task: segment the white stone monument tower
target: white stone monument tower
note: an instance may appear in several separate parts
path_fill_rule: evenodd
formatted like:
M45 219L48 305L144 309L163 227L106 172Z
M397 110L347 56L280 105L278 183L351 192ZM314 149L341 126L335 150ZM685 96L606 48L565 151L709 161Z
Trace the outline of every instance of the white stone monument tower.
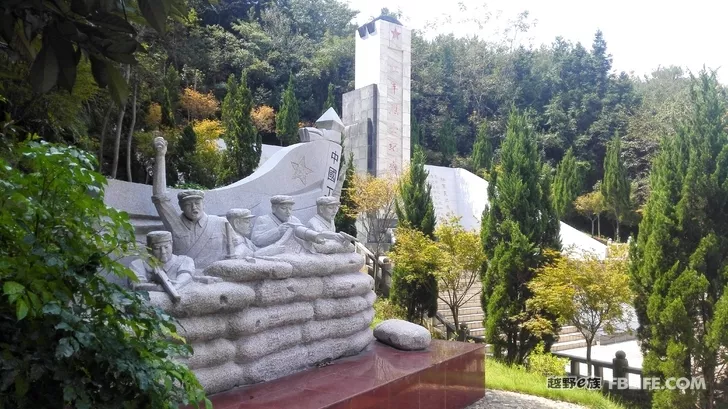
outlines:
M399 174L410 161L410 110L411 76L411 31L394 18L382 16L360 27L356 31L355 72L355 90L343 95L343 123L348 126L346 133L345 150L353 153L356 170L361 173L367 172L375 176L382 176L390 174Z

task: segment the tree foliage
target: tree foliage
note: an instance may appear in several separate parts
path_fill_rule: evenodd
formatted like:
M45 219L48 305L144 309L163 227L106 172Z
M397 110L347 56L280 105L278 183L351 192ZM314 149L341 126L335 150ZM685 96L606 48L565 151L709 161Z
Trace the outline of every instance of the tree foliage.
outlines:
M615 135L608 147L607 154L604 164L605 170L604 175L604 179L601 184L601 192L604 199L604 204L607 211L615 222L615 240L619 242L619 226L631 212L630 191L630 186L621 156L621 140L619 136Z
M188 121L206 119L214 116L219 108L219 103L211 92L204 94L197 91L191 88L185 88L180 97L180 106L188 113Z
M528 301L530 308L549 311L557 316L561 324L572 325L583 335L587 345L586 357L591 375L591 352L592 344L599 331L604 330L611 332L616 328L625 326L630 318L627 307L631 304L632 300L629 284L627 252L614 245L609 250L607 258L603 260L597 253L583 252L579 258L556 257L553 263L543 267L528 285L534 296Z
M558 217L562 219L570 217L574 209L574 202L582 189L582 177L572 149L568 149L563 159L556 168L556 173L552 187L552 197L554 208Z
M357 237L356 218L357 211L355 202L352 197L355 189L353 185L355 178L354 160L353 153L350 154L346 164L345 178L343 183L340 201L340 207L335 218L335 222L336 230L345 232L354 237Z
M494 345L494 353L500 356L506 347L505 359L509 362L522 362L529 352L542 338L541 334L533 332L523 325L529 318L525 303L532 295L527 286L537 269L545 263L544 251L549 248L559 248L558 223L551 202L548 177L542 174L542 167L534 139L526 117L514 111L510 116L507 133L502 147L500 164L492 170L488 192L489 204L483 212L481 238L487 261L484 265L482 304L485 316L486 340Z
M181 404L200 402L205 397L201 387L189 368L169 358L190 356L191 349L176 332L175 324L170 317L147 303L142 294L130 292L111 282L109 277L132 280L136 275L117 261L119 256L131 255L135 246L133 230L125 215L106 206L103 201L105 178L94 171L95 163L91 156L76 149L35 142L27 142L4 151L0 163L1 190L0 201L0 256L2 291L0 299L0 348L2 353L0 406L23 408L55 407L132 408L176 408Z
M703 71L691 84L690 97L692 108L688 117L680 123L675 137L665 140L655 163L650 182L652 192L645 206L644 215L639 227L640 233L631 250L631 282L635 296L635 308L640 326L638 332L645 358L643 366L646 375L660 378L702 376L706 382L706 390L660 390L653 393L653 408L714 408L719 400L727 396L724 384L719 383L717 370L726 364L725 318L728 278L726 274L728 232L726 198L728 194L728 135L726 131L726 97L714 74Z
M222 104L222 122L225 129L223 138L227 146L225 156L225 170L220 178L226 183L235 182L253 173L259 162L262 148L262 140L254 126L251 116L253 105L252 97L244 75L238 83L232 74L227 82L228 92Z
M290 145L298 142L298 126L300 118L299 113L299 108L295 93L293 75L291 74L285 91L283 95L283 101L276 119L276 131L277 137L283 146Z
M408 227L397 227L396 232L397 239L395 249L388 254L394 265L390 298L393 303L406 311L407 321L422 323L425 316L432 316L436 313L438 295L436 274L442 261L440 249L430 237L419 230L404 225Z
M475 232L465 230L461 225L458 218L451 218L439 224L435 233L437 244L441 250L439 258L439 267L436 273L438 284L439 297L450 309L455 327L460 328L459 310L465 305L476 295L468 295L473 285L480 279L480 271L485 260L485 256L479 234Z
M425 158L424 153L420 147L416 146L413 158L409 168L405 175L400 179L399 186L399 197L395 203L395 209L398 221L401 225L410 227L423 232L428 237L434 237L434 233L436 221L433 202L431 195L431 187L427 180L428 173L425 169Z
M594 236L594 223L595 221L599 222L600 216L605 210L604 199L600 190L594 190L594 191L587 193L576 198L574 202L574 207L577 212L591 221L591 235ZM598 235L601 236L600 227L598 225Z
M477 134L470 159L472 171L478 174L483 170L489 170L493 161L493 146L490 135L488 135L488 123L484 120L478 127Z

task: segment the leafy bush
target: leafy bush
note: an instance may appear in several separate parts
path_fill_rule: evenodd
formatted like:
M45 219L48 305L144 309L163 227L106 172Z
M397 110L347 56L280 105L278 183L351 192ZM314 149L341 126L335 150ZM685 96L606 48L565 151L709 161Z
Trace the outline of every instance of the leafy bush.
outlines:
M103 199L106 179L94 171L94 157L76 149L35 142L27 142L4 150L0 161L0 281L3 293L0 300L0 408L176 408L180 405L205 399L202 387L188 368L169 359L176 356L189 356L191 349L177 334L174 323L169 316L145 302L143 296L107 281L106 274L134 279L133 272L116 261L116 257L133 253L133 230L125 214L105 206Z
M383 321L390 319L405 319L406 315L406 311L400 307L392 303L389 299L383 298L378 298L374 304L375 316L372 322L371 327L373 328Z
M528 370L545 376L561 376L565 375L565 367L568 363L568 359L556 357L550 353L544 352L544 343L540 342L529 355L527 366Z

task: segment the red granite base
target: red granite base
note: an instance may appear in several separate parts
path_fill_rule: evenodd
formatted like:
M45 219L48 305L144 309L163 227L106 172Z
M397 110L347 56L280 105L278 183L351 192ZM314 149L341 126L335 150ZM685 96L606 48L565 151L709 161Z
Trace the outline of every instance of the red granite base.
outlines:
M482 345L434 340L426 351L408 352L400 351L375 341L368 350L354 357L340 359L325 367L311 369L272 381L234 389L211 396L215 409L293 409L318 409L325 408L348 409L461 409L484 397L484 362L485 352Z

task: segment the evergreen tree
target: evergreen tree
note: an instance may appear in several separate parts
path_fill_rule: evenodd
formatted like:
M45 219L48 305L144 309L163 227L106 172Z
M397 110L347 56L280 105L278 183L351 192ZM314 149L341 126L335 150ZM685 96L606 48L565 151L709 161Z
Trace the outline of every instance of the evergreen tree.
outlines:
M224 183L231 183L250 175L259 164L262 146L261 136L254 127L251 115L253 104L252 94L248 88L244 72L238 84L233 74L227 80L228 92L222 104L222 120L225 131L223 138L227 146L225 162L225 170L222 176Z
M355 173L353 153L350 153L346 166L345 179L342 188L341 198L340 199L341 205L335 219L336 231L342 231L349 234L354 237L357 237L356 217L352 215L356 213L356 206L352 197L352 186Z
M471 162L472 170L477 173L482 169L490 169L493 158L493 148L491 140L488 134L488 125L486 121L483 121L479 126L471 157Z
M195 155L196 151L197 137L191 125L188 125L183 128L182 134L178 143L178 152L179 156L178 165L178 169L183 175L185 183L193 182L194 164Z
M283 95L283 100L278 114L276 118L276 133L278 138L283 146L287 146L299 142L298 132L299 114L299 109L298 102L295 95L293 75L291 74L286 88Z
M616 133L611 142L608 144L606 157L604 163L604 179L601 185L601 190L607 210L611 215L615 222L615 240L620 241L619 228L621 223L631 210L630 195L630 186L624 165L621 158L621 139Z
M558 217L561 219L568 217L573 213L574 207L574 202L581 192L582 186L582 179L575 156L571 147L557 167L553 187L552 197L554 209Z
M427 181L428 172L424 169L425 163L425 156L421 147L416 146L414 154L407 177L400 182L400 192L401 200L397 200L395 204L395 209L399 223L418 230L422 232L430 238L434 238L435 222L434 206L431 195L431 186Z
M180 79L178 71L176 70L174 66L170 66L167 71L163 79L162 112L162 124L169 127L175 127L176 122L175 113L179 104L180 96Z
M410 157L414 154L416 145L417 146L422 144L421 131L422 133L421 127L413 111L411 114L410 140L410 150L411 154Z
M666 139L656 160L651 175L652 192L646 204L637 239L631 250L631 283L635 296L635 308L640 325L638 333L644 355L644 375L662 378L704 376L707 389L671 390L654 391L652 408L715 408L720 395L728 393L725 383L716 378L716 369L725 358L725 351L728 346L728 230L728 135L726 131L726 94L713 73L702 72L693 82L691 96L693 108L688 119L683 121L675 137Z
M329 108L334 108L336 111L335 104L335 99L334 92L335 88L333 83L329 83L328 88L328 92L326 101L324 103L322 114L326 112Z
M399 183L400 199L396 200L395 205L399 226L417 230L430 239L434 239L435 224L436 222L433 203L431 195L431 186L427 181L428 172L424 169L425 161L425 155L419 144L415 149L408 175ZM433 316L437 310L438 286L436 277L429 271L409 271L405 268L395 268L392 277L391 300L406 309L408 318L411 320L415 318L422 319L423 315Z
M441 124L438 134L438 147L440 152L443 156L443 161L442 165L449 166L454 155L457 147L454 123L450 116L447 116Z
M551 203L549 180L544 174L534 136L528 124L527 118L514 110L509 117L506 136L502 144L500 165L491 167L488 195L489 204L483 212L481 238L488 261L484 264L482 304L485 315L486 341L493 344L496 356L502 356L505 350L505 361L521 363L533 347L543 340L548 343L553 340L552 335L532 332L524 323L532 319L534 311L526 309L527 300L533 296L527 285L533 277L535 271L546 263L545 250L559 248L559 225ZM543 312L540 317L552 320L552 325L556 326L555 319Z

